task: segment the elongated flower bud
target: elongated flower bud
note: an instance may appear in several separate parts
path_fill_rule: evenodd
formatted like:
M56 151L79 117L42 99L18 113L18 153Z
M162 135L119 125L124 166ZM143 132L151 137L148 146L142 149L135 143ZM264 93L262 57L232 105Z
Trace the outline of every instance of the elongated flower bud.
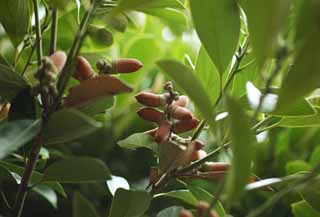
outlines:
M0 104L0 121L7 118L10 110L11 105L10 103L6 103L3 108L2 104L1 106Z
M188 105L189 100L187 96L182 95L180 96L179 96L178 100L174 101L173 104L174 105L178 106L185 107Z
M147 106L158 107L165 106L167 101L166 99L166 95L164 94L161 95L148 92L144 92L146 91L142 92L141 92L135 96L136 100L140 103Z
M207 172L223 171L227 171L230 167L230 163L224 162L208 162L203 165L203 170Z
M179 133L186 132L196 128L198 126L199 122L197 119L193 118L192 119L184 120L180 121L176 123L175 124L173 130L173 132L178 134Z
M201 150L204 146L204 145L200 140L196 140L194 141L193 142L194 147L195 145L195 150Z
M164 114L160 111L156 109L149 107L146 107L142 108L137 112L139 116L145 120L153 122L158 123L164 118Z
M178 120L185 120L192 119L193 116L191 111L183 107L178 106L174 105L171 105L169 108L170 113L172 117Z
M170 135L172 126L171 123L165 120L163 120L160 124L159 128L158 129L155 134L155 141L160 144L168 140L168 139Z
M94 75L93 70L90 63L87 60L87 59L81 56L78 56L77 59L76 66L76 70L74 74L74 76L77 80L82 81L92 78Z
M179 215L179 217L193 217L193 214L188 210L183 209L183 211L182 209Z
M137 71L141 68L143 67L143 65L139 60L131 58L125 58L121 59L117 59L112 61L112 72L117 73L129 73Z

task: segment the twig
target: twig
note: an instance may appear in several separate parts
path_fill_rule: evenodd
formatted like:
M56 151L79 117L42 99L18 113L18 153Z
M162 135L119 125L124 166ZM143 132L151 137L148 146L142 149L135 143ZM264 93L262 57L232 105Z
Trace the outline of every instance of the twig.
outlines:
M57 39L58 23L58 11L56 7L55 6L52 10L52 16L51 33L51 38L49 51L49 55L53 54L56 50Z
M38 7L39 9L38 0L33 0L34 7L35 19L36 33L36 37L37 55L37 62L39 67L41 65L42 55L43 57L42 48L42 38L40 22L39 15Z

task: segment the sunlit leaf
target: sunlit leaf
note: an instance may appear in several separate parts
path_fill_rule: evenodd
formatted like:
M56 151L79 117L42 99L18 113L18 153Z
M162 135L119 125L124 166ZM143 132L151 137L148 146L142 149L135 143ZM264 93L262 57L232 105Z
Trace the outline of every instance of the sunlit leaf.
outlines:
M128 190L130 189L129 182L128 184L127 180L122 177L112 175L110 180L107 180L106 182L110 192L114 197L116 191L120 188Z
M157 146L157 145L153 140L153 139L150 135L143 133L135 133L137 134L133 134L127 138L122 140L118 141L119 146L123 148L126 148L134 150L141 147L144 147L155 151Z

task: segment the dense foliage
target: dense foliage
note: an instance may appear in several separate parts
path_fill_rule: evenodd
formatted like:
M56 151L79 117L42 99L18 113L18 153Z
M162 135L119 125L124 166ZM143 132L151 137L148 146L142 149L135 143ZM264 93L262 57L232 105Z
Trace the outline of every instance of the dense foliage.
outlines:
M64 0L0 0L0 216L11 216L136 217L140 216L171 217L277 216L312 217L320 216L320 192L319 188L320 150L319 144L320 110L319 96L320 78L320 0Z

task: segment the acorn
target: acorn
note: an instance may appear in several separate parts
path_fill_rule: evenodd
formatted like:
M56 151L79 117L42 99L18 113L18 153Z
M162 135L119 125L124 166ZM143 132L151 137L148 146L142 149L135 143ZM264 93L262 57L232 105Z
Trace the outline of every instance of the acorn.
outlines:
M141 92L135 96L136 100L140 103L147 106L156 107L161 107L166 105L167 101L167 98L170 96L167 94L156 94L148 92L142 91L144 92Z
M170 105L169 110L170 113L172 117L178 120L187 120L192 119L193 115L191 111L183 107L178 106L174 105Z
M144 107L137 111L137 114L142 118L145 120L153 122L158 123L164 119L164 113L156 109L149 107Z
M179 133L186 132L196 128L198 126L199 122L200 121L195 118L193 118L191 119L178 121L178 122L174 124L173 132L178 134Z
M160 124L158 130L156 132L154 138L155 136L155 141L160 144L168 140L170 135L172 126L171 123L166 120L162 120Z
M66 62L67 58L66 54L64 53L66 52L61 51L57 51L53 53L50 57L51 60L53 64L57 67L59 73L60 72L63 68Z
M230 163L224 162L208 162L204 164L203 165L203 170L207 172L226 171L230 168Z
M180 96L179 96L178 100L174 101L173 104L174 105L183 107L187 107L189 100L187 96L183 95L182 95Z
M74 73L74 78L75 78L80 81L83 81L92 78L94 75L93 70L90 63L87 60L87 59L81 56L78 56L76 62L76 71Z

